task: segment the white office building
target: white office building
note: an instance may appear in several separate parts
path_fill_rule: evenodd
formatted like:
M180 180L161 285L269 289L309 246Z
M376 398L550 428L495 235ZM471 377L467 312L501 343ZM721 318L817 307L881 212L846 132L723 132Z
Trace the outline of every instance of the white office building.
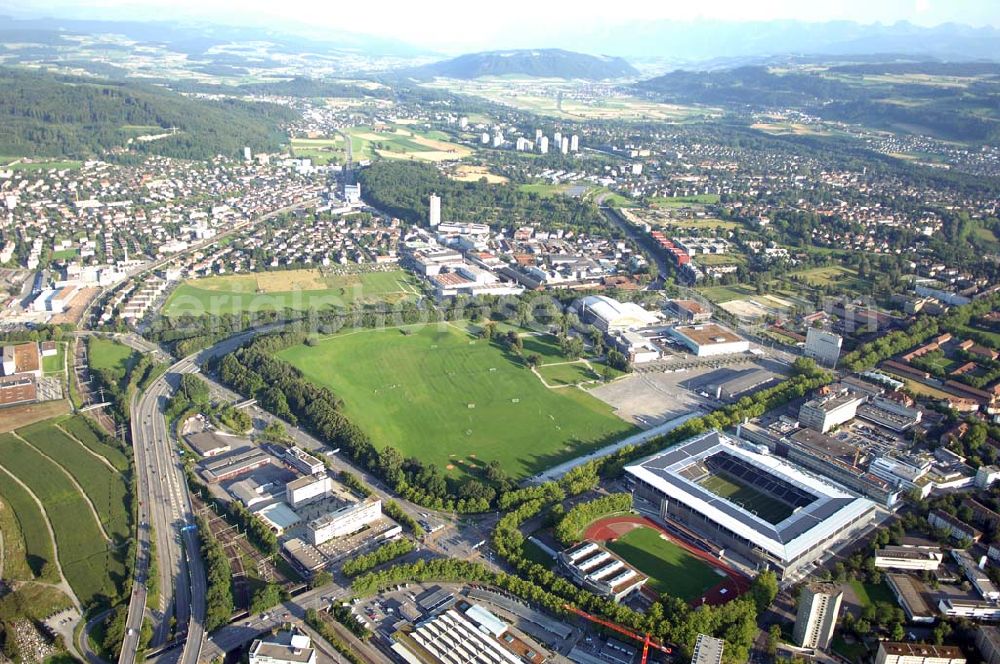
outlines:
M439 225L441 221L441 198L436 193L432 193L429 198L429 213L428 220L429 226L433 228Z
M829 646L837 621L843 593L839 585L832 583L811 583L804 586L800 592L796 620L793 633L794 642L801 647L824 650Z
M335 538L353 534L382 517L381 500L369 498L364 501L346 506L312 520L307 525L309 541L313 546L317 546Z
M816 328L808 328L804 350L806 356L812 358L823 366L834 367L839 359L843 340L839 335Z
M901 546L886 546L875 551L875 567L881 569L929 571L937 570L943 559L943 554L940 548L928 546L903 545Z

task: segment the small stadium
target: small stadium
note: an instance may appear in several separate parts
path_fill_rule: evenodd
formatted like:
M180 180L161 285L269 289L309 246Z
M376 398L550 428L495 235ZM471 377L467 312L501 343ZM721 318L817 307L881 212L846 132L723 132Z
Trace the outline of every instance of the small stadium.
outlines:
M649 518L635 515L619 515L598 520L584 530L584 539L601 543L649 578L645 589L658 595L664 593L681 598L694 606L705 604L718 605L731 600L747 591L749 582L743 575L726 565L715 556L673 535Z

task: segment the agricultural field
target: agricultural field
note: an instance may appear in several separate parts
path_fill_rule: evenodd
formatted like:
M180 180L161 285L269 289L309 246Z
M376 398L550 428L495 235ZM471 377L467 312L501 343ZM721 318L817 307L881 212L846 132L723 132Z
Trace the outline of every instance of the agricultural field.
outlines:
M0 466L24 482L41 502L55 535L59 561L66 578L75 593L85 607L119 596L125 580L124 549L114 550L114 544L104 538L93 513L85 498L67 478L63 467L42 455L13 434L1 434L0 439ZM123 515L126 508L124 502L119 502L117 508ZM125 484L120 475L116 475L120 483Z
M74 478L84 491L96 510L106 532L113 538L124 540L129 536L129 520L126 511L128 500L125 482L121 474L103 459L90 451L79 441L72 438L50 421L36 424L20 430L16 433L42 453L58 463Z
M490 171L488 166L478 166L463 164L457 166L446 173L453 180L465 182L477 182L484 178L491 184L504 184L510 181L504 176L496 174Z
M738 481L734 478L720 473L713 473L698 483L704 488L718 496L755 513L761 518L771 524L778 524L793 513L794 509L790 506L776 499L754 487Z
M719 204L721 197L717 194L701 194L703 195L685 196L661 197L652 197L647 201L651 206L665 208L676 208L691 207L695 205Z
M9 432L34 423L69 413L71 409L71 405L68 399L49 401L5 408L3 412L4 416L0 421L0 433Z
M3 533L4 578L10 580L30 580L34 578L52 582L58 581L56 567L51 564L56 559L52 540L44 524L44 517L38 506L27 491L5 472L0 471L0 529Z
M373 439L375 446L393 445L405 456L415 455L450 472L471 469L496 459L512 477L521 478L593 450L634 431L633 427L615 416L610 407L580 389L569 387L555 390L546 388L519 359L510 356L497 346L449 324L348 332L321 340L314 346L299 345L282 351L277 355L300 369L307 378L332 389L344 402L345 414Z
M353 158L357 161L379 157L393 159L415 160L437 162L463 159L473 154L472 149L451 141L446 133L439 131L419 131L403 126L393 126L387 131L375 131L369 127L353 127L347 131L352 143Z
M342 163L346 161L346 145L343 137L339 135L335 135L325 138L291 138L291 146L292 154L298 158L309 158L313 160L314 165L322 165Z
M682 122L722 115L719 109L654 102L629 96L610 96L591 99L566 98L561 96L562 91L574 94L578 91L578 85L563 79L556 79L504 77L483 77L472 80L438 79L423 85L430 87L484 98L493 102L530 112L556 118L578 120L655 121Z
M327 275L316 269L301 269L250 274L210 277L188 280L173 291L162 310L165 316L210 314L215 315L288 309L299 311L326 309L380 301L394 303L420 296L419 284L413 276L402 270L349 274Z
M679 597L687 602L699 597L706 591L716 585L723 579L716 570L655 530L648 527L637 527L607 544L608 548L650 578L646 584L654 591Z
M127 471L130 466L129 460L120 449L105 442L108 438L102 434L95 432L94 428L83 415L77 415L57 422L58 426L83 444L93 452L103 457L113 466L120 471Z

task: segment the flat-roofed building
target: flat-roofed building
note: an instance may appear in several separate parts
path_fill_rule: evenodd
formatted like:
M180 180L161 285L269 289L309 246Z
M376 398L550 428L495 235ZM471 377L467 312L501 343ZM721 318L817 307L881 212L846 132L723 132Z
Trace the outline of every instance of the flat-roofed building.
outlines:
M993 626L980 625L976 632L975 642L982 658L983 664L1000 664L1000 628Z
M995 621L1000 620L1000 604L983 600L949 597L939 599L938 608L942 615L949 617L958 617L981 621Z
M906 545L897 546L889 545L875 551L875 567L882 569L932 571L937 570L943 559L943 553L939 547Z
M680 326L672 328L671 335L680 342L687 346L692 353L699 357L705 357L721 355L743 353L749 351L749 342L738 335L730 329L715 323L707 323L698 325Z
M812 358L822 366L831 367L835 366L839 358L843 341L841 335L815 328L808 328L804 350L806 357Z
M845 388L840 390L825 392L801 405L799 412L799 420L802 425L812 428L822 433L826 433L833 428L856 418L858 406L865 402L867 397Z
M270 464L271 458L268 454L256 449L220 457L203 464L203 474L209 483L217 483L238 477Z
M312 647L311 640L308 636L291 632L281 632L273 637L254 640L249 651L249 664L316 664L317 659L316 650Z
M18 375L13 375L0 377L0 406L10 406L33 402L37 400L37 384L35 376L31 374L26 374Z
M985 571L978 566L976 562L968 552L960 549L952 549L951 554L953 558L958 564L964 575L984 600L996 602L1000 599L1000 590L993 583Z
M298 538L291 538L283 544L283 549L288 559L292 562L295 567L308 576L324 567L326 563L326 557L316 548Z
M931 624L937 621L937 613L925 598L923 584L917 579L906 574L890 574L885 575L886 582L897 598L897 602L903 610L909 622L924 624Z
M266 506L256 511L256 515L260 518L279 536L289 529L301 522L301 517L287 504L283 502L277 502Z
M692 655L691 664L721 664L724 650L725 641L705 634L699 634Z
M381 518L381 501L376 498L370 497L361 502L348 505L314 519L307 524L307 528L310 543L317 546L335 538L345 536L356 532Z
M982 533L978 530L972 527L953 516L939 509L935 509L930 511L927 518L928 522L932 527L939 528L946 531L951 538L957 541L968 539L974 542L978 542L982 538Z
M14 374L31 374L38 378L42 378L42 369L41 356L37 342L28 342L13 346Z
M313 502L330 494L332 490L332 480L326 474L321 475L306 475L286 483L286 501L294 508Z
M186 443L191 447L194 452L203 457L212 457L221 455L232 450L232 441L227 439L228 438L212 431L202 431L202 432L191 434L184 437Z
M879 643L879 648L875 660L875 664L966 664L966 659L961 649L954 646L938 646L920 643L904 643L883 641Z
M667 312L685 322L690 323L697 323L706 322L711 319L712 314L711 310L696 300L671 300L667 306Z
M825 650L829 646L839 615L843 592L838 584L815 582L804 585L799 593L797 613L793 633L794 643L804 648Z
M297 470L306 475L317 474L325 472L325 467L322 461L315 456L295 446L292 446L286 450L283 457L284 461Z

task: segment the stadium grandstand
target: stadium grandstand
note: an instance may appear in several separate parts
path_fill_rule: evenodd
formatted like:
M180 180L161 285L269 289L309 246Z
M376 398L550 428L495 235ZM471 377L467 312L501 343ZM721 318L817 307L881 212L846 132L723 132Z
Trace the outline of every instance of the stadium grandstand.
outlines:
M868 526L874 517L875 503L850 492L829 480L813 474L790 462L767 454L765 446L744 444L718 431L712 431L695 437L625 468L633 485L637 509L654 513L670 528L690 530L759 567L771 567L783 577L787 577Z

